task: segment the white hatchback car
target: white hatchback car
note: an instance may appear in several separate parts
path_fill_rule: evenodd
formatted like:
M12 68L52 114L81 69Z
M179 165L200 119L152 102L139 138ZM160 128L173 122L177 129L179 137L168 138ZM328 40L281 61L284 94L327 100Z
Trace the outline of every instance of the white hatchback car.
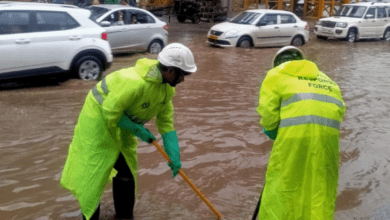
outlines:
M94 5L87 8L92 12L91 19L96 21L100 25L105 28L108 33L108 40L111 46L113 52L145 51L152 53L159 53L167 43L168 39L168 28L166 23L160 20L148 11L134 7L118 5Z
M309 27L308 23L301 20L291 12L279 10L261 9L255 10L248 10L241 13L229 21L219 24L213 26L208 33L208 44L224 47L241 47L246 48L254 46L256 47L273 46L281 46L288 45L301 46L309 40Z
M314 32L319 39L327 39L328 37L344 39L348 40L349 42L353 42L359 39L376 38L383 38L390 42L390 3L375 3L363 2L365 3L347 4L343 5L336 13L333 17L321 19L316 23Z
M44 74L73 71L82 79L87 80L96 80L102 77L102 71L109 68L113 58L105 30L88 18L91 13L89 10L81 9L74 6L34 3L18 3L16 4L3 2L0 6L0 49L2 56L0 60L0 79L3 80L13 78L26 77Z

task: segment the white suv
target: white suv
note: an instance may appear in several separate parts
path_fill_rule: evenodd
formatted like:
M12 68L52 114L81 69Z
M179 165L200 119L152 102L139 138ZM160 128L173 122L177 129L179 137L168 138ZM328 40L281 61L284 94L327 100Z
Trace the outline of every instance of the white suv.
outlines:
M51 4L31 3L5 3L0 4L0 49L2 56L0 60L0 80L63 72L75 72L81 79L88 80L97 80L101 78L102 72L109 67L113 59L110 46L107 40L107 34L104 29L88 18L92 13L85 9L81 9L75 6Z
M336 13L335 16L318 20L314 32L319 39L326 39L329 37L345 39L351 42L361 39L374 38L383 38L390 42L390 3L372 3L364 2L366 3L347 4L343 5Z

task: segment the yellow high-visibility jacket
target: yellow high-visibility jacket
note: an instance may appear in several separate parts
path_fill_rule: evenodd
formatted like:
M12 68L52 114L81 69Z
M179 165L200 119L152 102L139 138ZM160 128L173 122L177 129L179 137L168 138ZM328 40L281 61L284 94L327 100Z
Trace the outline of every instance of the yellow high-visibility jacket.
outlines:
M261 117L260 123L268 132L277 129L277 134L269 160L258 218L260 220L332 220L334 216L335 202L337 194L339 155L339 130L346 108L338 85L323 73L319 71L315 64L306 60L301 60L284 63L268 72L261 86L259 104L257 110Z
M114 165L120 153L124 156L134 177L135 183L137 183L137 139L129 130L121 129L117 124L122 115L127 115L134 123L143 124L157 115L156 122L159 133L163 134L174 131L173 122L173 110L172 99L176 90L167 83L162 84L162 76L157 66L159 62L157 60L139 59L134 67L120 70L108 75L89 92L81 112L76 126L61 180L61 185L72 192L79 201L82 213L89 219L93 214L100 202L101 197Z

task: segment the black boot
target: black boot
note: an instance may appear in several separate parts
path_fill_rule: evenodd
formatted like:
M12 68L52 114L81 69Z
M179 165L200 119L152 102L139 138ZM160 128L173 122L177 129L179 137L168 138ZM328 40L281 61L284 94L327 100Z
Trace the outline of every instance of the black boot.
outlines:
M133 219L133 212L135 201L135 186L134 179L130 178L113 177L113 190L114 206L116 213L116 217L120 219Z

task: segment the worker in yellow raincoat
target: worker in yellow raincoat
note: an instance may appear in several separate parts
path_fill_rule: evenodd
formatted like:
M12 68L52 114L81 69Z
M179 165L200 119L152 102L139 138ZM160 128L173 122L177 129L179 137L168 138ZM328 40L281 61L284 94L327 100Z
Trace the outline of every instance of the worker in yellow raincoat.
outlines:
M61 185L72 192L79 202L84 219L99 219L100 199L113 168L118 172L113 179L113 194L116 217L120 219L133 219L133 209L134 205L137 179L137 137L146 142L150 143L156 139L143 125L157 115L156 124L163 140L165 151L173 162L168 164L172 168L174 178L181 167L178 139L173 124L173 110L172 99L175 93L175 86L184 81L184 77L197 71L192 52L182 44L174 43L166 46L158 56L158 60L142 59L138 60L135 67L120 70L108 75L89 92L74 131L74 135L62 175Z
M334 216L335 202L337 193L339 156L339 131L341 122L346 109L339 87L336 83L318 69L315 63L303 59L303 53L295 47L289 46L281 49L274 58L274 68L268 72L262 84L260 91L259 105L257 110L261 117L260 124L264 127L264 131L271 139L275 140L270 156L265 179L265 183L259 203L253 219L266 220L332 220Z

